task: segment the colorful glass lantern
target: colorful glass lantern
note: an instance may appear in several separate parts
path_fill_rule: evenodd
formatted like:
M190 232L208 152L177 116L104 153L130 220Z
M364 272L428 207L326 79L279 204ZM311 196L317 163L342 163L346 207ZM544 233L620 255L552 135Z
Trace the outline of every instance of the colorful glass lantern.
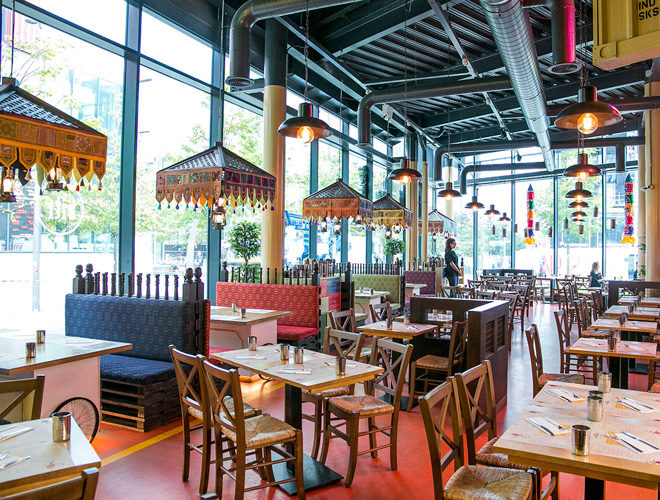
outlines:
M625 204L624 208L625 224L623 235L621 242L624 244L635 244L633 220L633 183L631 175L627 174L625 181Z
M527 234L524 241L525 244L535 244L536 242L534 236L534 191L532 185L530 184L527 191Z

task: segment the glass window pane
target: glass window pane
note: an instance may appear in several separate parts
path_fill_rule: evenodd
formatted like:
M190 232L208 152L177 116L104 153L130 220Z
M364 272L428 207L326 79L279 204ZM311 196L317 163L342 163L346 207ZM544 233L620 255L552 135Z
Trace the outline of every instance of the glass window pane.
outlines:
M474 251L473 238L473 211L465 208L466 196L453 200L453 218L456 222L457 226L457 232L454 236L458 245L455 250L459 259L459 264L462 259L466 279L472 279L473 273L473 255ZM438 234L434 242L432 234L429 244L430 255L444 258L445 238ZM445 203L443 199L437 199L437 204L441 214L445 209Z
M638 174L636 170L626 173L618 173L612 172L606 174L606 194L607 204L606 243L607 259L605 272L607 277L613 279L636 279L635 273L638 269L637 254L638 235L637 231L639 227L638 210ZM632 195L633 206L632 215L634 244L622 243L626 219L626 191L625 187L627 175L630 175L633 184ZM615 220L615 229L611 228L611 220Z
M13 306L4 309L3 327L27 329L43 326L43 321L37 313L48 313L48 330L63 330L64 316L62 312L65 294L71 292L71 279L75 265L92 263L96 272L116 272L119 201L119 156L121 140L121 118L123 87L123 60L118 57L47 26L31 22L23 16L16 14L16 42L14 75L22 88L107 135L108 141L106 170L100 191L96 179L76 189L76 183L71 179L68 191L39 193L36 168L32 168L30 181L22 187L19 182L15 182L17 203L0 203L0 265L4 282L0 288L0 300ZM9 38L5 38L2 48L3 63L10 60ZM9 76L10 65L2 64L2 76ZM10 19L8 11L3 9L4 20Z
M532 269L536 275L541 277L554 275L553 248L553 239L549 235L549 228L553 227L554 212L553 208L554 198L552 178L543 180L525 181L517 182L515 188L516 212L516 224L519 230L515 233L516 269ZM531 184L534 192L533 214L535 224L538 224L539 230L534 225L534 237L536 244L525 244L525 230L528 226L527 221L528 214L527 207L527 201L528 189Z
M341 131L342 127L341 121L339 117L335 115L330 113L321 107L319 110L319 118L327 123L332 129L336 130Z
M319 142L319 163L318 167L319 189L326 187L335 182L341 177L341 151L337 148L331 146L324 142ZM334 234L332 221L328 221L327 232L317 231L317 255L319 259L335 259L338 263L341 259L341 251L340 236Z
M511 264L511 238L510 234L511 223L502 222L498 220L505 211L509 219L511 215L511 185L508 183L496 185L486 185L478 188L478 199L488 208L492 203L501 212L500 216L486 216L482 210L478 216L478 262L477 270L480 274L483 269L502 268L509 268ZM507 230L506 236L502 235L504 226Z
M143 10L142 19L141 50L143 54L206 82L211 82L212 51L210 47L200 42ZM164 98L169 103L171 99Z
M309 256L309 223L302 218L302 200L309 194L310 170L310 145L296 139L286 138L286 157L285 172L286 176L285 193L286 222L285 227L285 262L289 264L298 263Z
M56 15L122 44L125 40L126 4L125 0L31 0L32 3Z
M209 147L209 95L146 68L141 67L138 105L137 190L135 258L137 272L182 274L186 268L198 266L205 270L207 250L206 246L207 214L203 209L173 204L168 208L167 201L163 202L160 211L155 198L155 185L156 172Z

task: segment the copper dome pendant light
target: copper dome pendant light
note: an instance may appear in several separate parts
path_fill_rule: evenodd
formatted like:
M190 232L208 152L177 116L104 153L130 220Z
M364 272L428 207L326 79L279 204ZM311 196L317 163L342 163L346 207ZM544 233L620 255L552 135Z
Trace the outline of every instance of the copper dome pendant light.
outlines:
M478 201L477 195L475 194L474 194L471 201L465 205L465 208L468 209L475 211L485 208L485 205Z
M581 181L575 182L575 189L571 190L566 193L565 197L570 199L574 199L578 202L580 202L584 199L592 197L592 193L588 190L584 189Z
M598 128L616 124L623 119L617 108L606 103L597 101L597 90L595 86L591 85L585 85L578 90L578 102L569 105L560 112L555 121L555 125L564 129L576 129L582 133L588 135L594 133Z
M407 185L412 181L416 181L421 179L422 175L419 171L410 167L410 160L407 158L403 158L400 164L400 168L394 170L389 174L388 179L402 182L402 184Z
M308 63L309 29L309 8L306 12L305 40L304 44L305 74L304 101L299 106L298 116L292 117L287 119L281 123L278 129L278 133L285 136L299 139L306 144L311 142L317 139L330 137L333 133L329 125L319 118L313 116L313 107L312 103L308 101L307 95L308 91Z
M578 153L578 161L576 164L569 167L563 172L563 177L576 177L580 181L585 181L590 177L600 175L602 170L598 166L590 164L588 160L588 154L583 152L580 153Z
M451 181L447 181L443 189L439 191L437 196L445 198L448 201L454 198L461 197L461 193L457 190L453 188L453 184Z

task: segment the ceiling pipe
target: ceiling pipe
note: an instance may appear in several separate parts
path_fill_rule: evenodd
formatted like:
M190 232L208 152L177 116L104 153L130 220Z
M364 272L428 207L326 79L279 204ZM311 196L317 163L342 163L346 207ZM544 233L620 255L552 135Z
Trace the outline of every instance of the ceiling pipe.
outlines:
M353 3L360 0L248 0L237 9L230 24L229 43L229 73L225 81L230 87L237 87L241 88L249 86L252 82L249 76L250 68L250 32L253 25L257 22L264 19L283 16L323 8Z
M546 112L546 102L531 24L528 16L519 0L479 0L482 7L516 95L529 129L535 134L544 158L546 166L549 170L554 170L554 159L551 153L549 130L549 122Z
M610 100L601 102L614 106L621 112L630 112L660 109L660 96L655 96L645 97L639 96L641 97L636 97ZM562 110L566 108L567 104L559 104L555 105L550 105L546 108L548 116L557 116Z
M511 84L507 77L493 77L468 80L436 81L425 82L412 86L396 86L373 91L364 96L359 103L357 120L358 134L358 146L364 148L371 146L371 122L370 115L371 109L375 104L399 102L461 94L476 93L511 89Z
M530 163L495 164L487 165L469 165L462 169L460 176L460 190L462 194L467 194L467 178L470 173L475 174L481 172L486 172L520 170L532 170L545 169L545 162L532 162Z

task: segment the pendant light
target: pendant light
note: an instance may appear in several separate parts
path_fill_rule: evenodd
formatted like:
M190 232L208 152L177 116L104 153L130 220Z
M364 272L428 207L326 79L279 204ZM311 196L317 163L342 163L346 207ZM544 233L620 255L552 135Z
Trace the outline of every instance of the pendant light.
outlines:
M492 234L495 235L496 233L496 227L493 223L492 228Z
M612 230L616 229L616 219L611 219L610 222L610 229L612 229Z
M322 219L319 224L319 228L320 232L324 233L328 231L328 226L327 219Z
M0 189L0 202L7 203L12 203L16 202L16 198L14 192L14 169L9 167L2 167L2 173Z
M313 107L312 103L308 101L308 60L309 38L309 8L306 12L305 41L304 44L305 74L304 101L299 106L298 116L287 119L281 123L278 129L278 133L285 136L300 139L304 143L309 143L314 140L322 138L326 138L332 136L332 130L327 123L320 119L313 116Z
M57 163L48 173L48 177L49 181L45 187L45 191L56 192L63 191L65 187L62 181L62 170ZM77 190L79 190L79 186L77 186Z
M338 218L334 223L333 227L333 231L335 235L340 235L341 233L341 222Z
M507 215L507 214L505 211L500 218L498 220L501 222L510 222L511 220Z
M563 172L563 177L577 177L579 181L584 181L592 176L601 175L601 170L598 166L590 164L588 161L588 154L583 152L578 154L578 160L576 164L569 167Z
M448 201L454 198L457 198L462 196L460 192L453 188L453 184L451 181L447 181L444 188L438 192L438 197L442 197Z
M592 193L588 190L584 189L581 181L575 182L575 188L567 192L565 196L567 198L574 199L579 202L580 202L584 199L592 197Z
M578 201L572 201L568 206L569 208L574 209L581 210L590 207L588 203L584 201L576 202Z
M392 231L391 227L388 226L385 231L385 238L389 240L392 236Z
M491 204L489 209L485 212L485 215L492 216L500 215L500 214L499 210L495 209L495 205L493 204Z
M412 181L416 181L422 178L421 173L417 170L410 167L410 162L408 158L403 158L400 164L400 168L394 170L389 174L388 179L393 180L400 181L402 184L407 185Z
M584 219L582 218L586 217L586 213L581 211L576 211L571 213L571 217L579 219Z
M226 223L226 217L225 208L222 206L218 206L213 209L211 216L211 221L214 229L221 230L223 229Z
M507 233L506 227L503 227L502 230L502 237L506 239Z
M605 103L597 101L597 90L595 86L591 85L583 85L578 92L578 102L569 105L560 112L555 121L555 125L564 129L576 129L586 135L594 133L598 128L616 124L622 120L621 114L615 107Z
M471 201L465 205L465 209L470 209L474 211L485 208L485 207L482 203L478 201L477 196L478 195L474 194Z

